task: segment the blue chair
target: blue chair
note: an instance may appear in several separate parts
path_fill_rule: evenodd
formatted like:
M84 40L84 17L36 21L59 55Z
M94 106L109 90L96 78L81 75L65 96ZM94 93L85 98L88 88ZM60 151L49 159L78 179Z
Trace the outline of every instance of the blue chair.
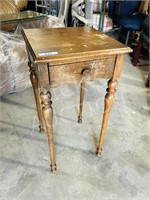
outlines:
M109 0L109 16L112 20L114 25L116 25L121 28L127 30L127 34L125 42L126 46L128 43L130 32L136 31L140 31L142 30L142 26L146 16L145 14L138 13L139 8L141 1L139 0L135 0L131 1L127 0L123 0L117 1Z

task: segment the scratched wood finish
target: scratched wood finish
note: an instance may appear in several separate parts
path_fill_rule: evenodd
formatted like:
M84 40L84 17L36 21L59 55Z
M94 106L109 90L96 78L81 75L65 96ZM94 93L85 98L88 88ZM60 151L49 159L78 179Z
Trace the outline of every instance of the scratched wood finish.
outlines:
M70 27L66 28L60 28L54 29L56 28L42 29L23 29L23 36L29 48L33 58L34 58L35 62L48 62L52 65L56 65L69 63L86 61L90 60L94 60L110 56L111 55L124 53L131 52L130 48L115 40L105 34L98 31L92 28L88 27ZM46 53L51 51L52 55L39 55L44 52Z

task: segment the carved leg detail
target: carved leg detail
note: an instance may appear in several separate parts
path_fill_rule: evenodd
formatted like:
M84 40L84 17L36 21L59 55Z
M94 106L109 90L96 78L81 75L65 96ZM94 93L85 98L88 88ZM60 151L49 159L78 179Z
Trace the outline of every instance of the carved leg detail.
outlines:
M99 143L96 153L99 157L101 155L102 147L105 135L107 123L108 121L108 119L110 112L112 106L114 101L114 94L116 90L117 85L117 81L115 80L110 79L108 82L107 95L106 93L105 100L105 104L103 118L101 130L100 136Z
M82 119L83 105L84 93L85 85L85 81L83 80L81 84L80 95L80 101L79 110L78 123L82 123Z
M54 154L54 150L53 135L53 127L52 129L53 123L53 110L51 105L52 105L51 97L51 93L48 91L44 93L42 91L40 95L41 97L42 102L43 108L42 106L43 116L45 121L47 132L48 141L49 147L49 151L51 163L50 167L52 172L56 171L56 167Z
M82 79L80 93L80 103L79 110L78 123L82 123L82 119L83 105L84 96L85 90L85 83L86 79L90 76L91 70L90 68L86 68L84 69L83 69L81 73L82 75Z
M29 72L30 70L30 78L32 85L34 93L35 100L37 109L38 117L40 126L39 124L40 133L41 132L45 131L44 130L44 128L42 120L42 115L40 103L39 99L38 86L38 80L34 70L31 63L29 61L28 65L30 69Z

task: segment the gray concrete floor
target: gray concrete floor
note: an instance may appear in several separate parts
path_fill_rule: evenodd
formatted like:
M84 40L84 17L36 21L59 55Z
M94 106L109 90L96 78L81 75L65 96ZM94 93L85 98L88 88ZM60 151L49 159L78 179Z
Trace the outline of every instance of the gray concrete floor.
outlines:
M53 97L54 119L54 134L56 159L58 171L54 174L50 173L48 147L46 134L40 134L38 131L38 123L32 90L32 87L20 92L1 97L1 117L0 148L0 200L72 200L76 199L87 200L146 200L150 199L150 166L149 157L150 137L148 132L148 128L150 120L149 116L150 108L150 90L144 86L145 81L148 73L148 66L144 64L139 67L132 67L129 56L126 56L122 72L116 94L116 100L110 116L101 157L95 156L95 151L97 147L103 111L104 99L106 84L107 80L97 80L93 82L88 82L86 86L86 90L84 106L84 113L83 124L77 124L79 93L79 86L71 85L65 85L52 91Z

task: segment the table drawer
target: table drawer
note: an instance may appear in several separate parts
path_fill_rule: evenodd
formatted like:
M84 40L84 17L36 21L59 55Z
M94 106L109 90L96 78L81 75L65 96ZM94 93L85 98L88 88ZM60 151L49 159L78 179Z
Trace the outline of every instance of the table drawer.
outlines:
M55 66L50 66L49 69L50 80L51 86L55 87L61 85L65 83L76 83L81 82L83 78L86 80L94 80L97 78L109 78L111 77L114 70L116 56L113 57L100 60L91 61L79 63L75 63L63 65ZM88 73L83 73L86 71Z
M66 83L80 83L83 79L91 81L96 79L99 78L107 78L105 79L111 78L114 70L116 57L114 55L114 57L97 60L93 61L81 62L66 64L65 65L51 66L45 63L36 65L35 63L35 68L37 72L39 79L40 88L56 87Z

